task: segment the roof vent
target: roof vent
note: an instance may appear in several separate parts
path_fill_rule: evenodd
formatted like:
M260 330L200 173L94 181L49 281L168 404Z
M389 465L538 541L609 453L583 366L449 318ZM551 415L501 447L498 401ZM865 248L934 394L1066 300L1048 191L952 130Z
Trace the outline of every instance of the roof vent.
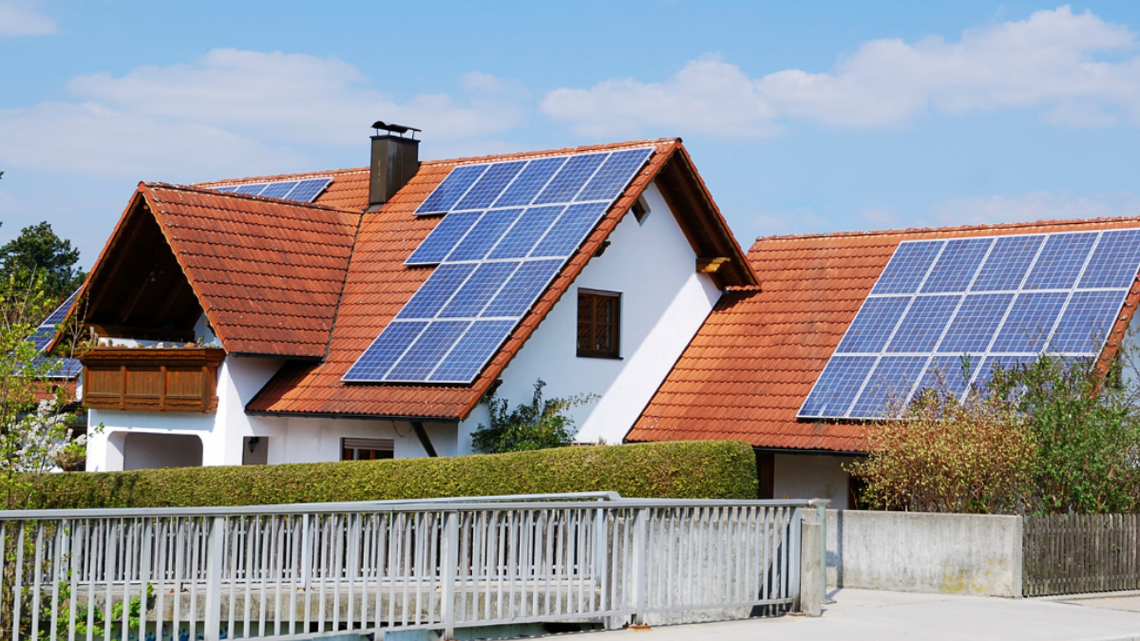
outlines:
M367 211L375 211L392 198L419 170L418 149L420 141L415 139L415 134L421 130L415 128L378 121L371 125L377 132L372 137L370 172L369 206Z

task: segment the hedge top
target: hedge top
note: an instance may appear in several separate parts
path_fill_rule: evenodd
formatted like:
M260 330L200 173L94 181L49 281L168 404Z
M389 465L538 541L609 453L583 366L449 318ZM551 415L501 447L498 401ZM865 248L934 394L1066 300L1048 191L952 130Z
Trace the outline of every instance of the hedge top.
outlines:
M758 493L754 453L748 443L729 441L696 441L604 446L583 446L503 454L454 457L253 466L174 468L127 472L50 474L36 477L29 504L9 507L46 509L222 506L482 496L597 491L613 491L630 498L702 498L755 499Z

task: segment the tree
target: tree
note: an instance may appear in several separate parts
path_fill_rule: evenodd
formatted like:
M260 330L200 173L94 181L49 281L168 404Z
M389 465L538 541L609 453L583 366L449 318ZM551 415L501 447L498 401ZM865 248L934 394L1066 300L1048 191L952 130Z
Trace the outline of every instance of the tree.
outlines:
M1046 513L1109 513L1130 512L1140 506L1140 390L1135 380L1127 380L1117 376L1106 379L1105 372L1093 361L1045 355L1033 364L1016 368L995 380L991 394L1013 402L1033 433L1037 446L1034 464L1035 498L1032 509ZM1130 359L1129 347L1125 344L1121 358Z
M508 414L508 400L492 395L484 400L490 411L490 426L479 425L473 436L474 450L481 453L495 453L543 449L564 446L572 442L576 429L572 418L564 413L570 408L582 405L596 399L597 395L577 395L567 398L557 398L543 399L542 390L546 383L540 379L535 384L531 404L519 404L514 411Z
M0 488L8 509L22 507L34 489L35 474L47 472L74 458L84 444L70 442L68 426L73 416L60 412L67 399L64 390L55 386L49 376L58 364L42 357L34 343L29 340L44 317L50 313L56 302L45 293L42 274L33 274L26 278L10 273L0 284Z
M72 247L70 240L58 238L50 224L45 222L23 228L17 237L0 248L0 279L12 276L26 280L33 274L41 274L39 280L49 301L58 302L69 295L82 284L87 274L75 267L79 259L79 250Z

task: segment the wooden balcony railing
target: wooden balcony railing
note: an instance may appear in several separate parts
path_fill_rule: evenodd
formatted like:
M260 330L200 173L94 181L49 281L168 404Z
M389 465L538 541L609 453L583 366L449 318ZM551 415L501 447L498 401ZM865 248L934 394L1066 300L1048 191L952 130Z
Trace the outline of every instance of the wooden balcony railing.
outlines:
M83 395L86 406L93 409L107 410L211 413L217 410L217 369L225 357L224 350L217 348L143 348L95 347L85 351L80 358L84 366L84 378Z

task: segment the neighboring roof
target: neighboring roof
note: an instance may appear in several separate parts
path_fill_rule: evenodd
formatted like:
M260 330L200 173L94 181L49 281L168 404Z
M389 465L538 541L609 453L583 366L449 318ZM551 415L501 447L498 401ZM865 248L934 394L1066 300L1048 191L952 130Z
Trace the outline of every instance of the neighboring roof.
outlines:
M155 292L144 292L151 264L160 265L165 256L158 246L135 273L123 261L133 251L135 259L146 253L139 245L141 235L149 228L156 246L165 241L177 265L226 352L316 358L324 356L351 255L360 213L322 205L215 192L207 189L141 182L134 198L95 265L85 286L91 296L87 317L100 312L103 298L114 286L131 292L131 307L158 308L162 296L175 297L177 286L157 287ZM138 304L143 293L155 298ZM109 298L112 308L122 303Z
M295 174L288 174L194 183L190 187L207 188L224 185L237 185L298 180L316 177L329 177L333 179L325 191L318 196L315 203L323 206L361 212L368 206L369 184L369 168L357 168Z
M252 413L457 419L466 417L641 194L665 167L685 178L684 191L671 196L671 203L698 256L728 256L730 267L713 275L724 285L756 284L757 280L694 169L679 139L661 139L555 150L422 163L416 176L377 212L364 214L326 359L321 364L288 363L246 407ZM345 384L340 379L432 272L432 268L406 267L403 262L442 218L412 213L456 165L653 146L649 160L493 358L471 385ZM352 206L367 207L367 181L362 184L363 198ZM334 178L330 194L340 180Z
M856 452L863 451L862 424L798 420L796 414L864 300L901 241L907 240L1140 227L1140 217L884 231L758 238L748 256L762 283L757 291L736 291L723 296L628 434L626 441L647 441L728 439L743 440L762 448ZM1110 358L1140 299L1140 284L1134 283L1111 334L1106 356Z

